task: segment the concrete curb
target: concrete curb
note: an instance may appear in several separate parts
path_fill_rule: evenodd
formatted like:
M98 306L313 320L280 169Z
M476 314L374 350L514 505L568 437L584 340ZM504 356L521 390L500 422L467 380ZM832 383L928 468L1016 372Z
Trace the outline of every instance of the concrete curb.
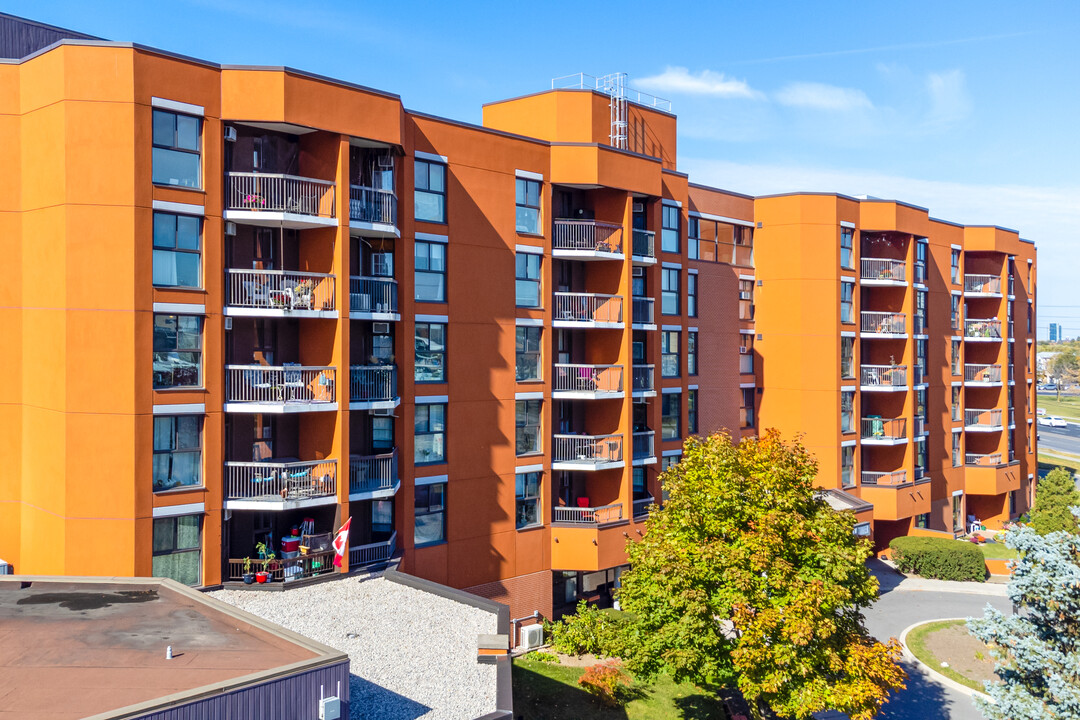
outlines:
M993 704L993 699L984 692L974 690L949 678L916 657L909 649L906 640L908 633L920 626L935 622L954 620L966 620L966 618L936 618L915 623L909 626L902 631L899 638L904 659L915 663L928 672L932 679L945 686L971 697L979 697Z

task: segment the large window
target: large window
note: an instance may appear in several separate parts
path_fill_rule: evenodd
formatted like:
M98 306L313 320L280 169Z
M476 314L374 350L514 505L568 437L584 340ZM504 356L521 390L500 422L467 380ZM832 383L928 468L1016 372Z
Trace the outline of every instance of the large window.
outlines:
M540 234L540 210L541 182L534 180L516 178L516 230L520 233Z
M184 585L194 586L201 585L201 515L187 515L178 517L158 518L153 519L152 543L152 572L154 576L170 578Z
M540 275L541 255L537 254L518 252L515 259L515 278L516 282L515 293L516 306L532 308L540 306Z
M753 348L754 338L753 334L745 333L740 333L740 349L739 347L740 356L739 361L741 374L754 374L754 355Z
M853 299L855 283L847 281L841 281L840 316L841 323L850 324L855 324L853 308Z
M960 301L961 299L959 295L953 294L955 295L951 295L951 328L957 330L961 327L960 316Z
M541 335L542 327L516 327L516 380L520 382L525 381L537 381L541 379L540 367Z
M952 284L959 284L960 280L960 250L956 249L952 249L951 254L951 265L950 263L951 280Z
M680 209L676 206L666 204L662 206L662 228L661 247L662 251L672 253L680 253L679 235L680 221Z
M516 527L520 529L541 524L540 513L540 502L541 472L530 472L516 474L515 481L516 511Z
M840 267L847 269L854 269L853 258L853 239L854 233L853 229L841 228L840 251Z
M202 417L198 415L182 415L178 416L154 416L153 421L153 491L169 490L178 487L201 485L201 433Z
M739 279L739 320L754 320L754 304L753 300L754 294L754 281L751 279Z
M855 338L848 336L842 336L840 340L840 366L841 378L846 379L853 379L855 376L854 359L854 350Z
M914 329L916 335L921 335L926 333L926 315L927 291L923 290L916 290L915 297L915 315L914 319L915 323Z
M701 229L701 219L697 217L688 217L688 257L695 260L700 259Z
M698 390L689 390L687 394L687 407L688 421L687 425L688 433L695 434L699 433L698 418L698 409L697 404L698 394Z
M201 218L195 216L156 212L153 216L153 258L152 281L155 286L201 288Z
M961 340L952 339L951 342L951 375L961 375Z
M542 402L539 398L532 400L520 400L515 402L515 445L516 453L518 456L542 452L540 427Z
M446 403L430 403L415 405L414 436L414 463L419 464L427 464L442 463L446 461L445 444L446 429L445 425Z
M698 274L689 272L687 280L687 315L690 317L698 317Z
M393 417L371 416L371 428L372 448L376 454L388 453L392 451L394 447L394 440Z
M754 416L754 404L755 388L741 388L741 405L740 409L741 423L741 427L753 427L755 423Z
M669 440L681 438L681 397L680 393L666 393L662 395L662 409L661 436L663 440Z
M415 325L415 351L414 378L416 382L446 382L446 325L442 323L418 322Z
M855 395L855 391L842 391L840 404L841 414L841 433L855 433L854 415Z
M202 318L198 316L155 314L153 333L153 388L158 389L165 389L177 387L201 387L201 334Z
M427 302L446 302L446 248L444 244L415 241L414 246L415 272L415 300Z
M690 331L687 335L688 339L687 352L687 367L688 375L698 375L698 332L694 331Z
M152 183L191 188L201 188L201 145L200 134L201 120L195 117L154 109L153 113L152 162Z
M414 216L416 220L437 223L446 223L446 165L420 160L415 160L414 195Z
M841 484L843 488L851 488L855 486L855 445L841 447Z
M962 433L958 432L952 432L952 467L958 467L963 464L962 449Z
M426 485L419 485L415 487L414 496L414 545L421 546L446 541L446 512L445 499L446 483L434 483Z
M662 304L661 311L663 315L680 315L680 306L679 269L663 268L661 272L662 290L661 296Z
M679 355L680 331L662 331L660 336L661 340L661 377L680 377L680 359Z
M951 391L951 417L952 421L956 422L961 420L963 415L962 410L962 399L961 386L957 385L953 385Z

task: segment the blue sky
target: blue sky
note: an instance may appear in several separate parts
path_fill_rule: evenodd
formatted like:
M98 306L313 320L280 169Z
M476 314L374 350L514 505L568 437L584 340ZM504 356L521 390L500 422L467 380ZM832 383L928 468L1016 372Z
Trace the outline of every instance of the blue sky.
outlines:
M548 88L551 78L581 71L595 75L625 70L632 85L670 99L679 118L678 165L696 181L750 193L819 190L895 198L929 207L932 215L955 221L996 224L1017 229L1040 247L1039 334L1044 338L1048 322L1062 322L1067 336L1080 336L1080 300L1075 291L1080 255L1080 2L820 2L574 3L256 2L206 0L124 3L14 0L1 10L113 39L138 42L222 63L287 65L399 93L409 108L479 123L482 103Z

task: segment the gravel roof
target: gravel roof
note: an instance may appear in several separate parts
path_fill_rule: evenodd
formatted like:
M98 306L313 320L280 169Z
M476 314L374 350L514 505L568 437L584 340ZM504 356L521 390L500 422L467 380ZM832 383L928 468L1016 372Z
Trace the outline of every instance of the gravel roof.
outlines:
M496 710L496 666L477 661L477 635L497 633L497 615L376 576L352 577L278 592L219 590L208 595L349 654L351 662L350 719L392 720L472 720Z

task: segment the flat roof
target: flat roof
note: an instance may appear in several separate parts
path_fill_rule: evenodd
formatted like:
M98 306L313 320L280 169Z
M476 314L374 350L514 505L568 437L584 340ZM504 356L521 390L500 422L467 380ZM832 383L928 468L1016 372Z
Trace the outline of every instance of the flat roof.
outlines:
M0 718L79 718L115 712L145 703L146 710L183 704L210 692L220 692L312 667L348 660L346 655L169 580L157 578L55 578L31 576L0 576ZM166 647L172 645L173 659L166 659Z

